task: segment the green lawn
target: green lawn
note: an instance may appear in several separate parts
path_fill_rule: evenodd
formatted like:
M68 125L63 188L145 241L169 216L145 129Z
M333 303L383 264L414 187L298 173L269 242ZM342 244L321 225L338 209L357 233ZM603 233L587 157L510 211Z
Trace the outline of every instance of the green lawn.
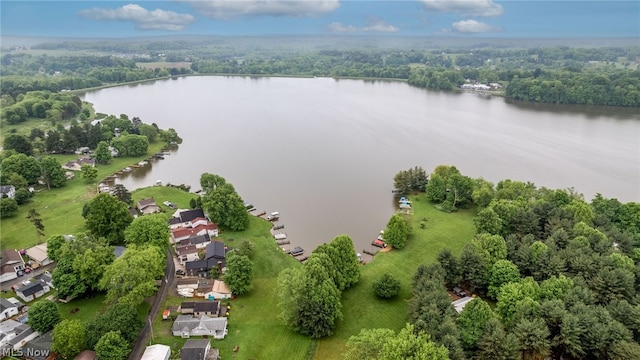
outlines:
M84 220L81 215L83 204L92 198L96 193L97 182L123 168L136 163L160 151L164 144L160 142L150 144L147 155L139 157L115 158L107 165L97 165L98 173L98 179L96 183L88 184L80 178L79 173L62 188L50 189L40 186L36 190L36 195L27 203L20 206L17 214L10 218L0 220L0 236L2 240L2 247L19 249L31 247L39 242L45 242L50 236L60 234L71 234L84 231ZM45 237L41 239L37 238L35 227L26 219L27 213L33 207L41 216L45 229ZM55 155L61 163L77 158L77 155Z
M471 220L475 214L475 210L463 210L450 214L439 211L421 195L410 197L413 202L413 233L404 249L377 254L373 261L362 268L361 278L358 284L344 292L342 298L344 318L338 325L334 336L320 340L313 359L339 359L350 336L357 334L362 328L388 328L399 331L408 320L408 310L407 301L411 296L410 282L412 277L419 264L434 262L439 251L447 246L457 255L464 245L471 240L476 231ZM383 274L389 272L401 281L402 287L400 295L392 300L381 300L373 294L372 283ZM419 227L422 218L427 218L425 230Z

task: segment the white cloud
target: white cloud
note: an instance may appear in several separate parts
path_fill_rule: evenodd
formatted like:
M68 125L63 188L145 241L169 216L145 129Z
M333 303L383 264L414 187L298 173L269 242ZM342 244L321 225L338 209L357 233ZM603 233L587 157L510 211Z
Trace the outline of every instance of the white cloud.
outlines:
M210 18L225 19L243 16L260 16L264 15L273 16L312 17L331 12L335 10L339 7L339 0L210 0L206 1L202 0L180 0L188 3L201 14Z
M195 22L195 18L189 14L181 14L171 11L156 9L150 11L136 4L130 4L114 9L104 8L94 8L82 10L77 14L88 19L96 20L119 21L130 21L134 23L138 29L145 30L161 30L178 31L182 30L189 24Z
M373 17L366 20L365 26L361 27L357 27L352 25L346 25L341 23L335 22L332 23L328 26L330 31L334 33L370 33L397 32L399 29L396 27L387 23L383 19Z
M495 32L499 32L502 30L498 27L494 26L481 22L474 20L464 20L462 21L454 22L451 27L451 31L458 33L476 33Z
M421 0L425 7L432 10L440 12L455 13L468 16L478 16L489 17L501 15L504 11L501 5L493 3L492 0Z

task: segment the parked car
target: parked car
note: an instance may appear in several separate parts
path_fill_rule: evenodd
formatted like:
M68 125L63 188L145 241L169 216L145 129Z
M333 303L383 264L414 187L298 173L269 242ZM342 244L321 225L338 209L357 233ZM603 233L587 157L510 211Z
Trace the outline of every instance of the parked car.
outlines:
M185 275L185 271L181 269L176 270L176 275Z
M467 296L467 292L462 289L458 287L454 287L452 290L452 291L455 295L459 297L463 297Z

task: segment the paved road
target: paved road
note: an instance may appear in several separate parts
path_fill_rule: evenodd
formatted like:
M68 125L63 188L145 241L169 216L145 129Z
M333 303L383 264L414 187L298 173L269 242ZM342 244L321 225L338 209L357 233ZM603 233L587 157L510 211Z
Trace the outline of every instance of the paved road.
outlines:
M165 274L163 281L155 297L150 311L146 320L146 323L139 335L132 351L128 356L128 360L139 360L144 352L147 345L148 345L151 332L151 328L150 324L152 324L156 317L166 297L168 290L174 285L175 271L175 267L172 254L169 249L167 251L167 256Z
M37 269L32 271L28 274L26 274L15 279L14 279L0 283L0 289L5 290L11 290L11 286L18 284L22 285L22 281L28 280L37 275L41 274L45 271L52 271L55 266L55 263L52 263L45 266L42 266Z

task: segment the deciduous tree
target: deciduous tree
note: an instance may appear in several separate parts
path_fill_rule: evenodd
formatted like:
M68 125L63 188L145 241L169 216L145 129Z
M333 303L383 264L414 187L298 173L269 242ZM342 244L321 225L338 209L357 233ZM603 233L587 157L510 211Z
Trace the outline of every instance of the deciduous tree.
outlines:
M53 187L56 188L64 186L66 182L66 177L61 165L58 160L52 157L48 156L41 159L40 163L42 170L42 175L43 179L49 188Z
M121 335L119 331L109 331L102 336L95 346L96 356L101 360L125 360L130 352L128 343Z
M398 214L395 214L391 216L384 233L384 238L385 242L395 248L399 249L403 248L406 244L409 234L409 227L406 221L403 217Z
M94 167L88 164L83 164L81 167L81 176L86 182L90 183L95 181L98 175L98 170Z
M96 162L100 164L107 164L111 161L112 157L111 152L109 149L109 145L104 141L100 141L97 146L96 151Z
M115 197L107 193L100 193L88 203L88 213L86 217L86 225L89 230L97 236L107 238L110 244L119 244L123 242L124 238L124 232L127 227L134 219L129 212L127 205L120 201Z
M12 198L0 198L0 218L6 218L11 217L16 215L19 209L18 205L16 200Z
M477 350L477 343L485 331L488 322L496 317L491 308L486 302L480 299L475 299L465 306L456 321L456 322L460 331L462 346L467 350Z
M151 295L156 291L155 284L155 279L161 277L164 271L165 259L163 251L154 246L139 247L134 245L125 250L124 254L107 267L99 284L100 288L107 291L107 301L112 303L116 302L136 306L142 302L144 298Z
M253 264L249 258L243 255L234 254L227 257L226 272L223 278L226 285L228 285L234 295L241 295L247 293L252 289L253 271Z
M53 351L64 358L72 358L86 348L85 343L85 331L83 323L78 320L71 320L67 319L56 325L53 331L52 338L52 351Z
M144 244L154 245L162 249L166 249L169 245L170 232L167 223L167 216L163 214L151 214L136 218L127 228L124 234L126 244L146 245Z
M29 314L28 323L32 329L41 333L44 333L54 328L54 327L61 319L58 308L55 302L47 300L41 300L36 302L31 306L29 308Z

